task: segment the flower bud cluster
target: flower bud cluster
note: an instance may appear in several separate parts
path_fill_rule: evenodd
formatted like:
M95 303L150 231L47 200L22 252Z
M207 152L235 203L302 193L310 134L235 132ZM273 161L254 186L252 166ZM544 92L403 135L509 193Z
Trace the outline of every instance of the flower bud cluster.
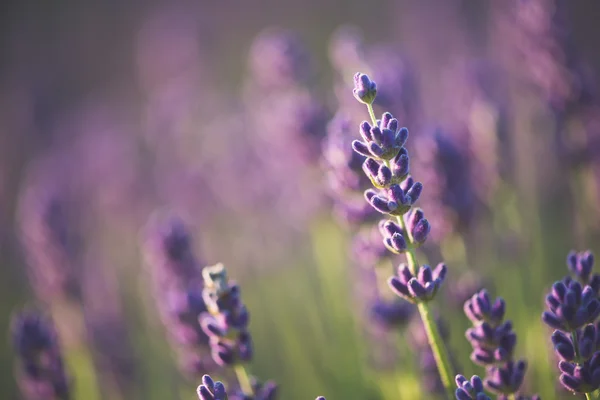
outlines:
M206 311L206 305L201 295L203 285L200 267L192 247L192 237L183 220L175 215L154 214L146 228L146 236L142 244L151 280L152 289L161 320L166 329L173 347L177 353L184 372L194 375L207 372L216 366L209 355L208 338L198 322L198 315Z
M404 146L409 136L407 128L401 128L397 119L389 112L385 112L380 119L371 123L364 121L360 124L359 131L362 139L351 142L354 152L365 157L362 168L374 187L365 191L365 198L370 206L380 213L393 217L397 220L383 220L378 224L385 248L395 255L411 251L425 242L429 234L431 227L422 210L412 207L421 195L423 185L416 181L409 175L410 167L410 160L408 152ZM440 264L433 271L425 264L413 272L407 265L401 265L398 270L398 276L391 277L388 282L393 291L399 296L413 303L432 301L444 280L447 266ZM361 102L368 105L370 113L374 119L371 106L377 93L376 84L366 75L357 72L355 76L354 96Z
M600 301L598 297L598 287L600 283L600 276L593 273L594 257L590 251L580 253L570 252L567 258L567 267L574 277L567 277L553 284L551 291L546 298L547 311L542 314L542 319L547 325L555 330L552 335L552 341L555 352L560 359L558 366L561 373L558 381L567 389L576 393L590 393L600 388L600 333L596 321L600 315Z
M250 333L248 332L249 314L241 299L239 286L229 282L223 263L205 267L202 272L204 280L204 288L201 294L209 312L202 313L199 318L203 330L208 335L213 359L217 364L230 366L236 363L250 361L252 357L252 342Z
M414 276L406 264L401 264L398 268L397 276L391 277L388 281L390 287L395 294L412 303L429 302L434 298L444 281L446 275L447 269L445 264L439 263L433 271L430 266L424 265L420 267L416 276Z
M17 370L19 385L25 397L33 399L69 399L71 390L71 385L66 373L56 332L51 322L38 312L26 311L14 316L11 327L13 344L19 360Z
M466 337L474 348L470 358L474 363L486 367L486 375L484 382L487 389L500 396L513 396L519 391L524 379L527 365L524 360L515 361L513 357L517 339L516 335L512 328L512 322L504 320L505 312L505 303L502 298L498 298L493 302L487 290L483 289L473 295L470 299L465 302L464 309L465 313L474 326L466 331Z

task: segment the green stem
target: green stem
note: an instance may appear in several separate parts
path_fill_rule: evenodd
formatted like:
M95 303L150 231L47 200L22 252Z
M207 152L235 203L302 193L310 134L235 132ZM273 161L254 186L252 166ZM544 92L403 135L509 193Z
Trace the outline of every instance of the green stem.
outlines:
M585 393L585 396L587 400L591 400L592 398L589 393Z
M436 322L427 303L422 302L418 304L418 309L426 331L429 343L433 353L441 379L449 398L453 398L454 394L453 385L453 369L451 365L447 348L441 336ZM398 222L405 233L408 240L408 247L406 255L408 265L413 275L416 275L419 266L414 247L414 241L410 234L402 217L397 217Z
M377 121L372 104L367 104L367 108L373 125L376 125Z
M246 369L243 364L237 364L233 367L239 384L242 391L244 395L250 396L254 396L253 388L248 374Z

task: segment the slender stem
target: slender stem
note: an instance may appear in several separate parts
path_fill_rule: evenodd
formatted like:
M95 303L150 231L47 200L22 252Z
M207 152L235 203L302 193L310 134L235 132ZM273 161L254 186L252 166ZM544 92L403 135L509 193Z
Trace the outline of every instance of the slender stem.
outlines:
M250 396L254 396L254 392L246 369L243 364L237 364L233 367L239 384L242 391L244 395Z
M372 120L372 124L375 125L377 122L377 118L376 118L372 104L367 104L367 108L371 119Z
M433 353L442 382L447 392L448 398L453 398L454 392L452 384L453 380L453 369L451 365L447 348L441 336L436 322L427 303L422 302L418 304L418 309L426 331L429 343ZM419 265L414 247L414 242L410 234L402 217L397 217L398 222L406 235L409 244L406 255L408 265L413 275L417 275L418 265Z
M587 400L591 400L592 398L590 394L589 393L585 393L585 396Z

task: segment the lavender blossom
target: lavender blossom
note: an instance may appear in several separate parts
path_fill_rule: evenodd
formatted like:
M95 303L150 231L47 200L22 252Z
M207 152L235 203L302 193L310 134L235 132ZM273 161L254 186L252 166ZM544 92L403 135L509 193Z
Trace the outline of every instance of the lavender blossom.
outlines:
M409 160L408 153L404 146L408 136L408 129L399 127L399 123L390 112L384 112L380 120L376 120L372 104L377 93L376 85L367 75L356 73L354 83L354 94L358 101L366 105L372 123L364 121L360 125L359 131L363 141L355 140L352 144L354 151L366 157L363 170L377 190L370 189L365 192L365 199L376 211L396 218L397 225L383 223L381 227L385 245L395 252L407 251L407 265L399 268L398 277L390 277L388 284L397 295L413 303L419 303L419 311L425 325L429 342L447 394L451 392L451 367L448 352L436 326L431 318L427 303L433 299L445 278L446 268L444 264L440 263L432 273L430 266L419 266L414 249L424 242L431 228L421 212L415 212L409 215L409 221L404 221L404 216L418 199L422 190L422 184L413 180L409 175Z
M377 87L376 83L369 78L366 74L356 73L354 77L354 85L353 94L356 99L360 102L364 104L372 104L377 94Z
M213 380L209 375L204 375L202 378L202 384L198 387L197 392L198 396L200 400L228 400L228 396L225 389L223 383L219 381L215 382Z
M41 165L34 173L20 200L19 217L21 232L21 241L26 252L30 280L37 296L43 301L48 303L60 298L65 298L71 300L78 300L80 296L79 282L81 273L78 263L80 244L80 239L74 227L74 209L69 193L63 185L57 181L55 176L47 174L59 173L58 166L51 163L50 165Z
M568 332L578 329L589 323L592 323L600 314L600 303L593 289L589 286L582 287L577 281L571 281L566 284L560 280L552 286L552 291L546 298L546 304L550 310L542 313L542 319L546 324L552 328Z
M241 299L239 286L229 283L224 266L220 264L203 268L203 276L205 285L202 292L202 296L207 307L208 311L200 315L201 326L210 339L212 358L220 365L232 365L239 362L250 361L252 356L252 346L251 337L247 329L249 321L249 314Z
M208 311L201 314L198 318L204 332L208 335L212 358L218 365L234 367L241 388L230 396L232 399L247 400L274 400L277 392L277 387L275 383L270 381L262 383L255 379L248 376L243 364L251 360L253 355L253 349L251 336L248 330L249 316L248 310L242 302L239 286L229 281L225 268L223 264L204 267L202 271L202 276L204 280L204 288L201 293Z
M419 268L418 274L414 276L406 264L401 264L398 268L398 276L391 277L388 281L389 286L395 294L412 303L429 302L434 298L445 279L447 269L445 264L439 263L433 271L428 265L424 265Z
M421 178L428 189L427 195L423 197L424 207L429 210L431 220L437 228L433 240L440 241L451 232L466 233L472 225L477 211L481 205L481 201L477 196L476 190L472 176L474 167L469 153L467 141L459 135L436 130L433 134L417 138L417 145L415 149L415 164L421 174Z
M180 355L183 371L193 374L197 374L215 367L208 354L208 337L204 332L198 320L198 315L208 310L201 294L203 285L201 271L192 249L192 239L184 222L178 217L174 215L162 215L157 213L150 220L146 229L146 235L143 245L144 252L152 283L152 288L161 319L167 331L175 349Z
M491 400L491 398L485 394L483 387L483 383L479 376L475 375L469 380L462 375L456 375L456 384L458 388L455 393L456 399L459 400Z
M556 353L561 359L558 366L561 373L559 381L567 389L576 393L590 393L600 388L600 339L598 333L598 325L593 325L600 313L600 303L598 299L596 290L587 284L597 284L597 274L592 275L593 259L593 254L588 251L578 254L572 251L567 258L568 267L578 281L568 277L554 284L550 293L546 298L546 305L550 309L542 314L542 319L546 324L555 329L552 335L552 342Z
M464 305L465 314L473 322L474 326L466 331L466 337L474 348L470 358L474 363L487 367L486 376L484 381L486 388L498 395L513 395L518 392L523 382L527 365L525 361L513 361L517 338L510 321L504 321L505 309L504 299L498 298L493 303L487 291L484 289L473 295Z
M381 120L378 120L376 124L372 126L369 122L365 121L361 123L359 131L364 141L356 140L352 142L352 146L355 151L363 156L372 158L378 161L388 160L386 161L394 160L394 164L401 165L406 163L402 159L407 157L407 153L400 152L405 143L408 138L408 129L398 127L398 121L393 117L391 113L387 112L382 115Z
M570 271L578 282L583 285L590 285L592 288L598 297L600 289L600 275L596 274L592 274L594 263L594 256L589 250L587 251L578 253L574 251L570 252L567 257L567 265Z
M25 397L29 399L61 399L65 400L70 398L71 384L65 370L56 332L51 321L38 312L30 311L25 311L13 316L11 329L13 342L19 361L17 370L19 385Z

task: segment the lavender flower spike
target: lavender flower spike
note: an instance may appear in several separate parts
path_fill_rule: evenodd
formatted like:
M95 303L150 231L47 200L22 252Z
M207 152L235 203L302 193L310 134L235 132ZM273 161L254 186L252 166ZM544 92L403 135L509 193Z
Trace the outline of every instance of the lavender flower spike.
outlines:
M409 134L407 128L400 128L398 120L393 117L391 113L387 112L372 126L367 120L361 123L359 131L363 140L364 141L356 140L352 142L353 149L358 153L367 157L370 157L378 161L388 160L389 161L394 160L394 168L398 169L398 174L406 175L408 167L407 153L402 150Z
M421 266L416 277L411 272L409 267L405 264L401 264L398 268L398 272L397 276L391 277L387 282L394 293L412 303L429 302L435 297L445 278L447 269L445 264L441 263L432 271L428 265Z
M377 92L377 88L376 83L369 78L366 74L356 73L354 77L354 85L353 94L356 99L360 102L364 104L371 104L374 102Z
M202 385L198 386L197 393L200 400L228 400L228 396L225 389L223 383L219 381L215 382L213 380L209 375L204 375L202 378Z
M546 303L549 309L542 314L542 320L552 328L567 332L571 332L582 327L587 324L593 322L600 314L600 302L596 296L592 287L588 286L584 288L577 281L569 281L567 285L561 281L554 283L551 293L546 298Z
M203 330L209 336L212 356L215 362L220 365L231 365L250 360L252 356L252 343L250 334L247 329L249 321L249 314L241 299L239 286L229 283L223 263L212 266L205 267L202 272L205 286L202 293L203 298L209 312L201 313L199 319Z
M458 389L456 389L455 396L457 400L491 400L491 398L484 393L483 383L480 377L476 375L473 376L470 381L462 375L457 375L455 380L458 387Z
M18 314L13 317L11 328L15 350L19 358L18 373L19 385L26 399L59 399L66 400L70 398L70 383L65 371L56 332L51 322L37 312L26 311Z

